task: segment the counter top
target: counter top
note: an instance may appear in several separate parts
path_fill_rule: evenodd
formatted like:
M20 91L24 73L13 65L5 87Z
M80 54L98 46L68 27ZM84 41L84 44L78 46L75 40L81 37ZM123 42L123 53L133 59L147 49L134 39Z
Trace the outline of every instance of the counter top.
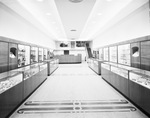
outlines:
M140 70L140 69L128 66L114 63L110 62L104 62L105 64L109 64L109 65L118 67L124 69L131 71L136 70Z
M16 71L7 71L9 72L0 73L0 82L2 79L6 79L12 77L21 73L22 72Z

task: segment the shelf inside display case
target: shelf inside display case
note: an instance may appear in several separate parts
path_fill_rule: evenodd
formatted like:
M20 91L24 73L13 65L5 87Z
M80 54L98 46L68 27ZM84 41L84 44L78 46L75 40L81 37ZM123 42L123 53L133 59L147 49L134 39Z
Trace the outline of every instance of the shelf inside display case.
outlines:
M21 72L9 71L7 72L1 73L0 76L0 94L15 86L23 81L23 76Z
M28 46L22 45L18 45L18 67L20 67L30 64L30 47Z

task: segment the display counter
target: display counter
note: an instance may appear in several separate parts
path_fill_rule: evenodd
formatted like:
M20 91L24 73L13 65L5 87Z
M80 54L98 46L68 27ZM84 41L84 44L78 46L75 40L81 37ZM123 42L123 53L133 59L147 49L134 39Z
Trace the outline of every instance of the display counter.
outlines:
M81 63L82 62L82 58L81 54L76 55L78 56L72 55L56 55L55 58L58 59L59 59L59 63L62 64L68 64L77 63Z
M86 61L88 62L88 66L94 71L98 74L100 75L101 73L101 63L104 62L104 61L92 58L90 58Z
M126 66L119 64L117 64L109 62L105 62L101 64L101 75L103 78L104 79L115 88L125 96L149 114L150 114L150 71L142 70L137 68Z
M130 91L129 94L130 92L130 98L133 102L139 106L148 113L150 114L150 71L142 70L134 70L136 71L131 71L129 74L129 81L130 79L129 83Z
M23 100L24 100L30 95L44 82L47 77L47 63L43 62L45 63L38 63L24 67L13 70L8 72L2 73L0 75L0 118L4 118L8 116L12 111L18 107L18 105L20 105Z
M14 71L8 71L10 72L5 72L0 74L0 118L4 118L8 116L8 114L10 114L12 110L13 110L20 104L23 99L23 74L22 72Z
M102 76L106 81L119 91L124 95L129 98L129 88L128 83L129 79L128 81L129 77L129 71L135 70L139 70L139 69L127 66L126 66L119 64L108 62L104 62L104 64L102 64L101 72L102 71L103 71ZM105 69L107 68L106 67L108 68L108 64L109 65L109 69Z
M49 77L58 67L59 65L59 59L52 59L50 60L45 60L46 63L47 61L47 65L48 69L47 70L48 72L47 73Z

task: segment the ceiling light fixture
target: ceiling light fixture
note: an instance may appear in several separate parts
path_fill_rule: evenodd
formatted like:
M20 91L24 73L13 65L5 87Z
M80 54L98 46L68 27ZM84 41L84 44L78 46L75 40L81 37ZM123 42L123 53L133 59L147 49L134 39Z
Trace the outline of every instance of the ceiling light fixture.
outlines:
M53 15L50 13L46 13L46 15L51 16L49 15Z
M43 2L43 0L36 0L39 2Z
M96 14L99 16L100 16L103 14L101 13Z
M69 0L70 2L77 3L84 1L82 0Z
M71 29L73 30L69 30L72 31L78 31L74 29Z
M109 2L113 0L105 0Z

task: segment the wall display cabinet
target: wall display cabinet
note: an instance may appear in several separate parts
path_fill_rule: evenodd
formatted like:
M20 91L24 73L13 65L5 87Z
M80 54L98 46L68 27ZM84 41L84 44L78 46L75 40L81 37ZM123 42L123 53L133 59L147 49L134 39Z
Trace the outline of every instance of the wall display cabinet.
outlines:
M36 47L31 47L30 57L31 63L32 64L38 62L38 48Z
M145 42L141 42L141 69L148 70L150 71L150 50L149 52L150 48L150 41L143 41Z
M47 53L48 55L47 49L44 49L44 53L43 51L44 55L44 60L47 60Z
M117 46L113 46L115 47L109 47L109 60L110 62L114 62L117 63Z
M44 58L43 55L44 57L43 52L43 48L39 48L38 56L39 62L42 62Z
M103 53L104 55L104 59L105 61L109 61L109 48L104 48Z
M101 47L99 50L99 59L102 60L103 60L103 49Z
M131 52L131 66L133 67L140 68L140 60L141 62L140 57L140 51L141 53L140 47L140 43L138 42L136 43L132 43L131 46L131 50L130 48Z
M11 43L9 43L9 70L16 69L18 66L18 59L17 61L18 56L18 52L17 48L18 50L17 44Z
M118 63L130 66L131 65L130 56L130 44L127 44L123 45L119 45L118 48Z
M31 64L30 63L30 47L28 46L22 45L18 45L18 67L22 67L23 66Z
M8 69L8 57L9 53L8 48L8 43L4 42L0 42L0 73L8 71L9 67Z

